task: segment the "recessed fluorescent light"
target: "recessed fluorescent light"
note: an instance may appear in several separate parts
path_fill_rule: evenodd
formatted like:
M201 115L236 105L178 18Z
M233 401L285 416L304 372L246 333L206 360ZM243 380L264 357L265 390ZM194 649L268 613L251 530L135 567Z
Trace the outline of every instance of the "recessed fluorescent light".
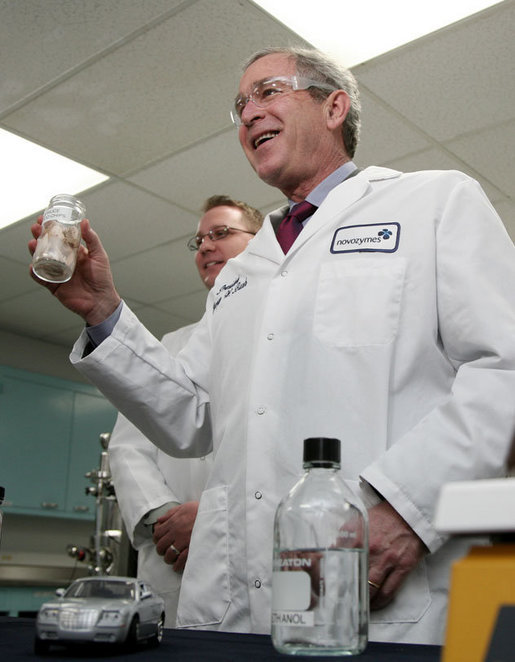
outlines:
M108 179L105 175L0 128L0 152L1 158L0 179L4 193L0 205L0 229L45 208L53 195L61 193L77 194Z
M342 0L260 0L253 0L260 6L311 44L334 58L348 68L359 64L493 5L499 4L500 0L434 0L430 2L419 0L359 0L353 3Z

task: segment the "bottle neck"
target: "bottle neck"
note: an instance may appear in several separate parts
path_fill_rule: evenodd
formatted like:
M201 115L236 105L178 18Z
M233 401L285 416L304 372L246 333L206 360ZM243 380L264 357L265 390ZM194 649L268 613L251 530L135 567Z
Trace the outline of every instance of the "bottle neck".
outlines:
M309 471L321 469L322 470L336 471L340 469L340 464L336 462L332 461L324 461L318 460L316 461L304 461L303 466L304 470Z

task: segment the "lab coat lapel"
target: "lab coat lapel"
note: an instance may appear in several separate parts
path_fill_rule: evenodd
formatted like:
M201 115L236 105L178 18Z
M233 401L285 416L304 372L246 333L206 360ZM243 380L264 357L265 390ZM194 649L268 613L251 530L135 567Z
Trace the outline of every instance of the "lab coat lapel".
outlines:
M257 234L251 241L248 246L247 252L269 260L279 265L284 259L284 254L276 238L274 227L285 217L288 212L289 206L285 205L268 214L264 222L262 227Z
M346 210L371 190L371 182L383 179L398 177L401 173L393 170L375 167L369 167L338 185L329 193L320 207L311 218L288 253L288 257L293 254L336 217L341 217Z
M371 190L371 182L398 177L401 173L394 170L372 166L344 181L330 192L320 207L311 218L285 257L276 239L274 229L288 212L288 205L283 206L270 213L266 218L262 228L249 244L247 251L276 263L280 264L291 256L313 236L321 230L337 216L342 216L343 212Z

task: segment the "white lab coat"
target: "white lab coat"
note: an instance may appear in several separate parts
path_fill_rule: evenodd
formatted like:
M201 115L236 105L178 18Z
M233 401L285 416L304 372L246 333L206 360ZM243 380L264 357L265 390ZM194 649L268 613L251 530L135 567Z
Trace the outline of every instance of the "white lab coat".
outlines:
M433 513L441 485L449 481L501 475L515 423L515 247L477 183L459 172L428 172L405 174L372 166L332 190L285 257L281 252L269 217L243 253L225 265L208 297L206 313L187 346L174 362L126 307L111 336L84 359L85 335L75 346L70 360L87 376L158 445L175 453L204 454L210 447L212 436L201 431L206 403L210 402L215 457L213 468L201 501L181 590L178 619L179 626L263 633L269 632L273 516L278 502L300 476L303 439L310 436L334 436L342 440L342 476L357 485L359 475L375 487L411 525L432 553L413 571L392 605L371 615L370 640L442 643L450 563L465 552L466 540L446 540L433 526Z
M199 458L174 458L157 448L125 417L119 414L110 439L109 448L110 466L118 502L128 535L134 547L138 552L138 577L152 586L165 601L166 627L175 627L177 610L182 574L174 571L157 553L153 542L151 529L143 525L142 519L146 513L170 502L182 503L199 500L212 464L212 454ZM192 324L165 335L161 342L171 355L175 356L186 344L196 325Z

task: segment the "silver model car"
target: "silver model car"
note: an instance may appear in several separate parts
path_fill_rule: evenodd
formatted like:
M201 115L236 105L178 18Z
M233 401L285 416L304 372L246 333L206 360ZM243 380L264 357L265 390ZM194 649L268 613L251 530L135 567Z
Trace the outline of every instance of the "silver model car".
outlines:
M120 643L135 644L144 639L155 645L161 642L165 617L163 600L155 594L149 585L137 579L129 577L97 576L75 580L67 589L56 589L57 599L43 604L39 610L36 622L36 634L34 647L36 654L45 654L52 644L72 644L77 642Z

